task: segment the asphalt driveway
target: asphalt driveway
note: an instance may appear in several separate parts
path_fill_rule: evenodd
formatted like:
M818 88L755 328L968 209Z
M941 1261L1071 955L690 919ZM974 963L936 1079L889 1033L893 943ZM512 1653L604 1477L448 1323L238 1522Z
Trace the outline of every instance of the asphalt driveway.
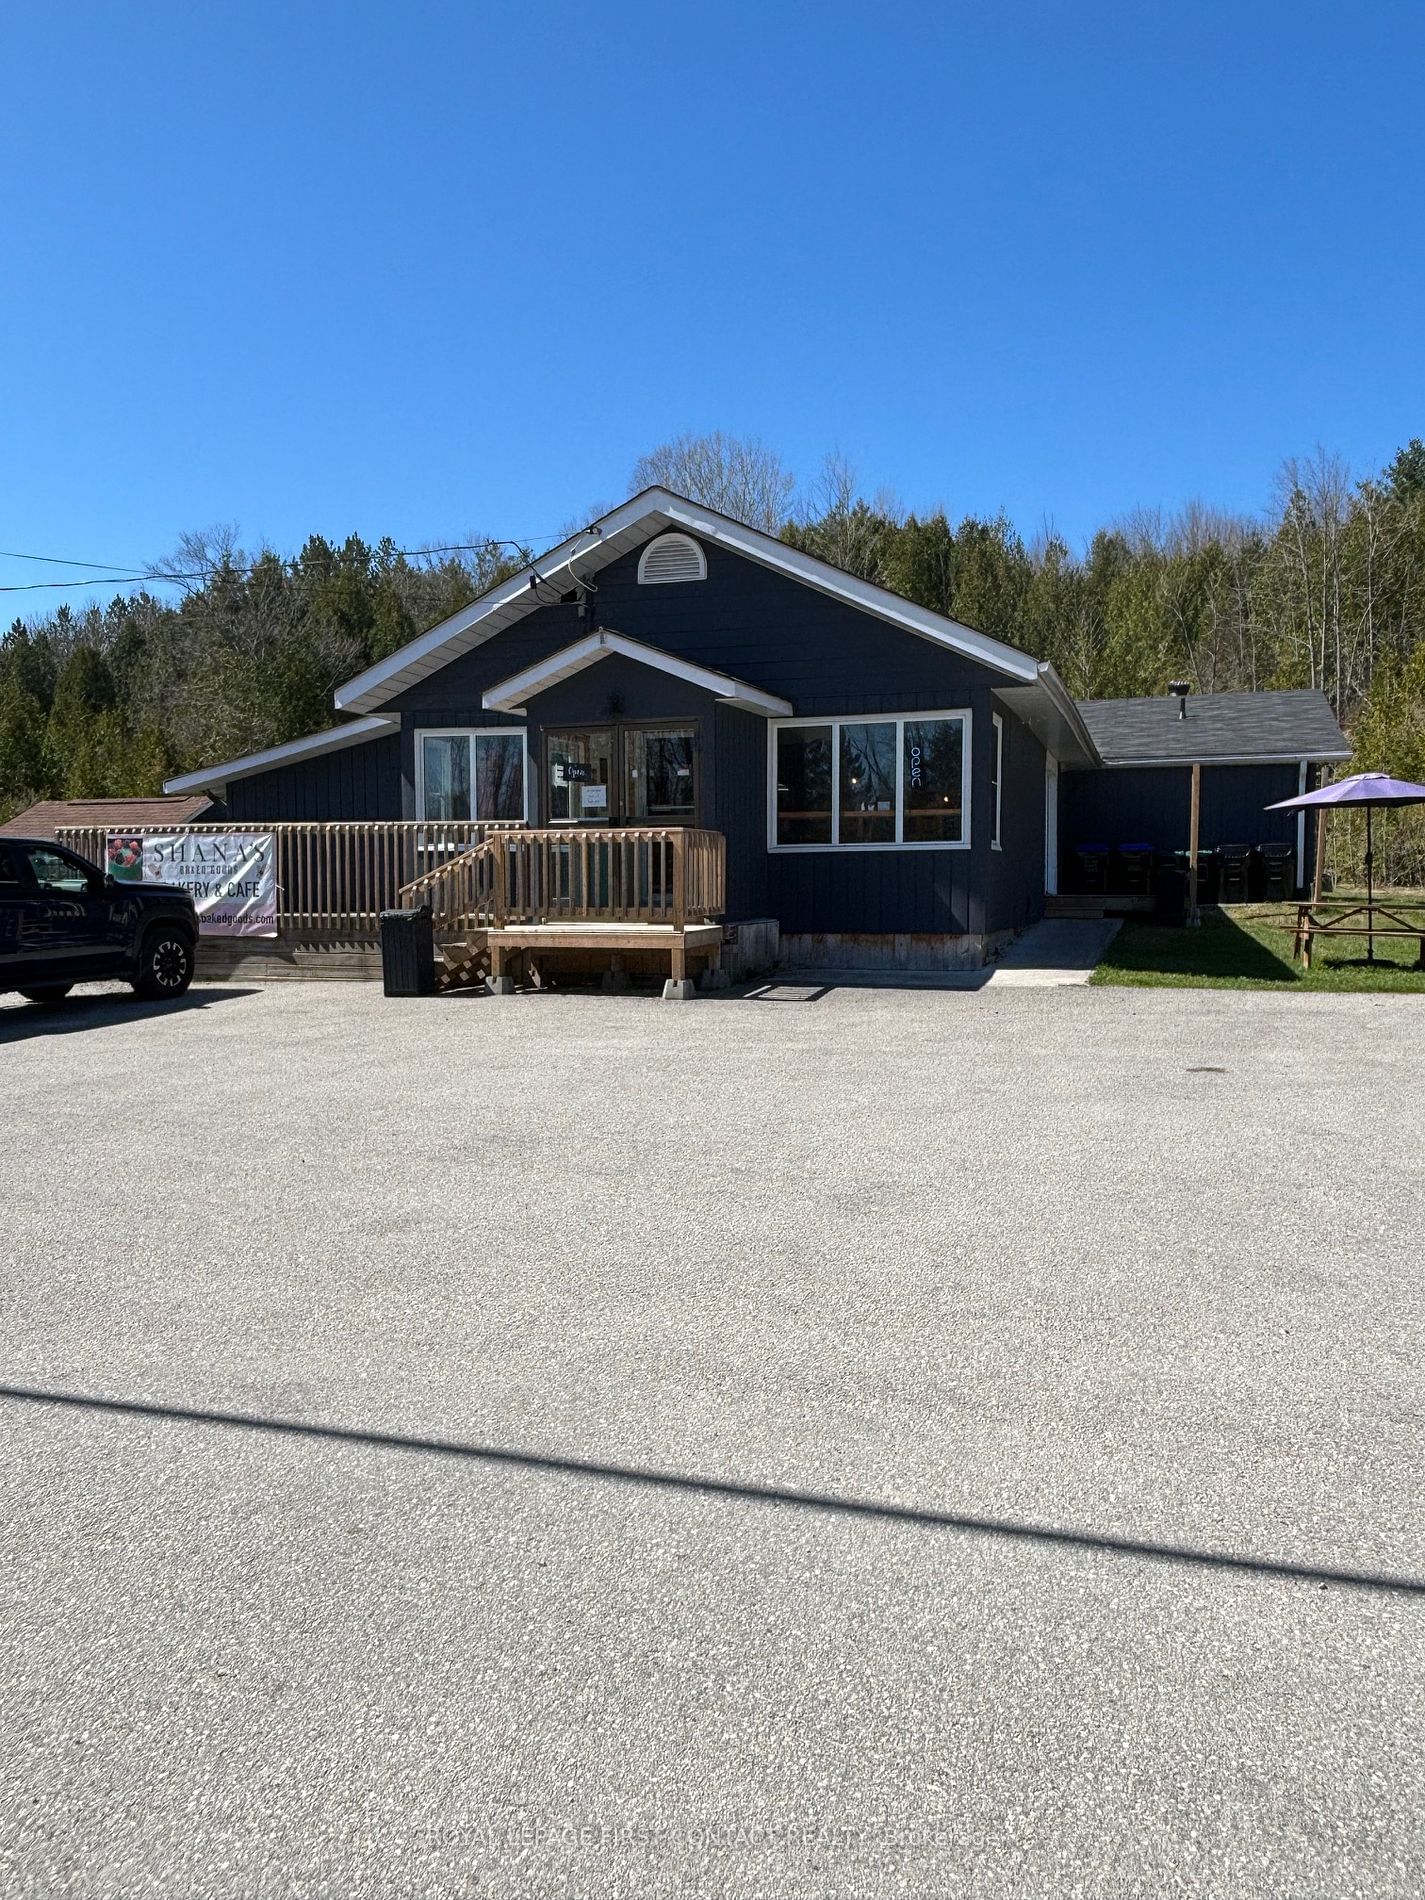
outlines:
M1425 1889L1424 1099L1419 1005L1411 1000L1060 989L893 993L785 985L756 1000L553 997L387 1002L372 985L210 989L167 1011L100 996L53 1015L0 1003L0 1895L482 1896L1402 1895Z

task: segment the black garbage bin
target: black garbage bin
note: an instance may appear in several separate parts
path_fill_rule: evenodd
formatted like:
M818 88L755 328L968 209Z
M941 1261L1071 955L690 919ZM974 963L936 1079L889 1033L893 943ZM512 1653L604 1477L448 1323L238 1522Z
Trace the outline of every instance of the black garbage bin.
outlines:
M1147 896L1151 887L1154 853L1152 844L1145 842L1128 842L1118 845L1116 857L1116 888L1127 895Z
M1294 847L1285 843L1262 843L1256 848L1261 896L1265 902L1289 901L1294 891Z
M1105 843L1080 844L1075 851L1076 879L1079 890L1084 893L1099 894L1106 892L1108 883L1109 849Z
M1181 927L1187 922L1189 882L1185 853L1166 856L1157 869L1154 896L1154 914L1156 923Z
M1250 848L1246 843L1218 846L1217 856L1219 870L1218 901L1225 903L1246 903L1250 895Z
M383 986L385 996L418 996L434 994L435 988L435 970L432 913L429 905L412 910L390 910L382 912L380 919Z
M1216 848L1203 848L1198 851L1197 870L1197 901L1199 906L1217 904L1220 900L1220 854ZM1184 864L1190 863L1190 853L1183 853Z

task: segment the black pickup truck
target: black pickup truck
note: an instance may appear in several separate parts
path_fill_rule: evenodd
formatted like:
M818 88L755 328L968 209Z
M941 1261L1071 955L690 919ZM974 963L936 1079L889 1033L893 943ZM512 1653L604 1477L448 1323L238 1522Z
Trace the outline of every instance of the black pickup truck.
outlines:
M186 892L154 884L120 884L83 858L50 841L0 837L0 991L15 990L34 1002L58 1002L78 982L118 978L129 981L140 997L154 1000L181 997L192 980L199 924L193 902Z

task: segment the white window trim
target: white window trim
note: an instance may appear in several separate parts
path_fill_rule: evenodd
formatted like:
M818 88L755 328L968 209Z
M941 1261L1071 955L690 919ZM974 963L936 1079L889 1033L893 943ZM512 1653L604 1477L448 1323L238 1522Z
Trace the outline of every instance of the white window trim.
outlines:
M490 736L518 737L523 751L521 823L528 824L530 792L530 767L527 729L522 726L479 727L415 728L415 792L417 821L423 823L464 822L439 820L427 817L425 810L424 742L428 738L468 738L471 742L470 754L472 823L501 822L485 818L474 809L476 784L475 742L478 738Z
M992 736L995 796L992 818L991 848L997 851L1002 850L1002 803L1004 760L1004 727L1002 715L994 711L991 716L993 729Z
M969 851L973 834L971 797L973 754L973 719L969 707L921 711L865 713L802 717L768 721L767 846L769 853L786 855L834 852ZM840 745L838 727L863 724L893 724L896 728L896 780L895 811L896 839L891 842L841 842L835 837L827 843L782 844L777 840L777 752L779 731L790 728L825 727L832 728L832 819L834 832L840 832ZM904 840L904 724L952 719L962 720L964 731L962 754L962 836L958 841Z

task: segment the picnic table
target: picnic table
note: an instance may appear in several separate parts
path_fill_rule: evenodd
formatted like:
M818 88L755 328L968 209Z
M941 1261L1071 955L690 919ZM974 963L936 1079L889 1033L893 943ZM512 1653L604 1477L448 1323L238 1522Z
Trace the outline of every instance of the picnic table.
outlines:
M1313 939L1318 936L1365 936L1371 946L1376 937L1415 938L1419 945L1418 968L1425 969L1425 903L1406 900L1386 905L1373 902L1328 908L1316 901L1298 904L1293 945L1293 958L1299 957L1304 970L1310 970ZM1407 912L1419 913L1412 918Z

